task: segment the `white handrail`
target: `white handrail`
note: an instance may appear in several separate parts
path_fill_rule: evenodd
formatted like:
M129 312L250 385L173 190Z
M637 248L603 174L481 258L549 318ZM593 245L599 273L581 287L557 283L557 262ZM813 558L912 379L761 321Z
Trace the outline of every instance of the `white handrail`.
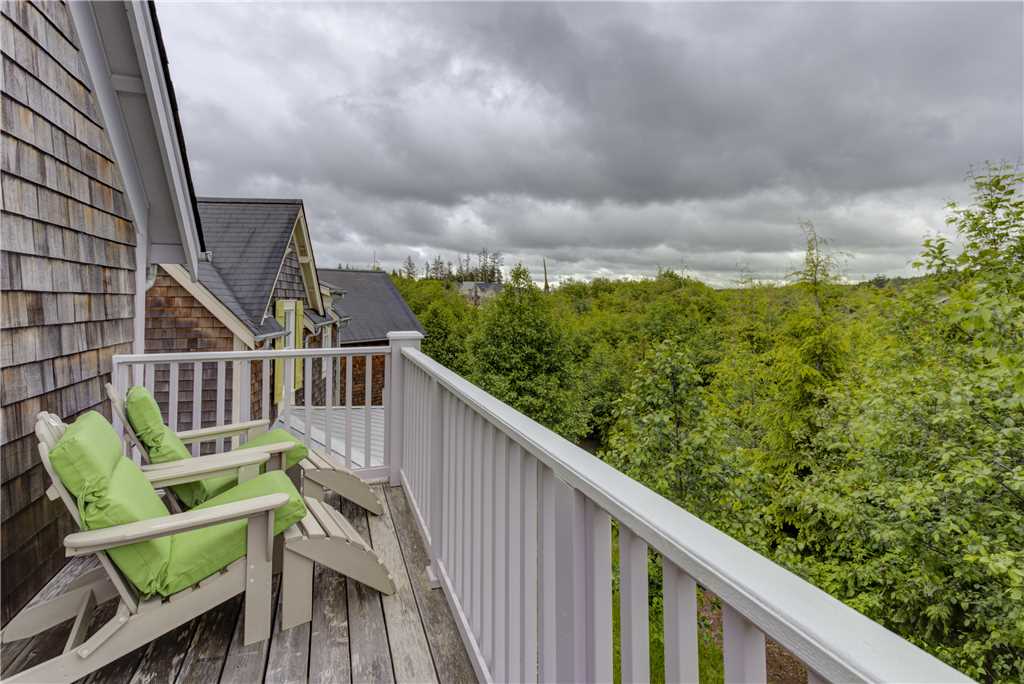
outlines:
M375 356L386 355L390 351L388 346L365 346L361 347L325 348L281 349L234 351L190 352L150 353L140 354L121 354L112 356L114 365L165 363L187 361L193 362L230 361L269 359L296 359L371 355Z
M923 682L963 682L971 679L787 570L749 548L480 389L415 348L401 349L402 357L427 374L477 414L543 463L562 481L579 492L716 595L731 608L781 644L821 676L833 681Z

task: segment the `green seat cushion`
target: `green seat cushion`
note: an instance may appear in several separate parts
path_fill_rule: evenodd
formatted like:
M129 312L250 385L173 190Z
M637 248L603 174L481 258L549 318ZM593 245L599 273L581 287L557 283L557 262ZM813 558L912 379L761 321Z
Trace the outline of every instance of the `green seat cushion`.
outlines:
M122 444L109 422L97 412L88 412L72 423L50 453L51 464L63 484L76 497L83 528L92 530L168 516L168 510L138 466L122 454ZM164 584L167 564L170 557L172 544L170 538L162 538L111 549L108 554L124 575L144 594L153 594Z
M71 424L49 454L51 463L59 479L76 498L83 528L92 530L169 516L169 512L138 465L123 456L121 442L109 422L97 412L88 412ZM241 520L115 548L107 552L120 571L146 596L157 594L169 596L208 577L246 554L247 521ZM250 499L258 496L280 492L288 494L288 503L275 511L274 533L278 534L304 517L307 512L302 498L284 471L273 471L232 487L196 507L203 508Z
M164 424L160 408L148 390L142 386L133 386L128 391L125 402L126 417L136 435L145 447L150 462L158 464L191 458L191 453L174 431ZM237 478L231 474L172 486L171 489L187 508L192 508L227 490L237 482Z
M250 448L275 443L288 442L295 445L285 452L285 470L289 469L308 456L308 449L304 444L288 431L282 428L278 428L264 433L249 439L241 448Z
M160 589L161 595L168 596L188 587L215 573L246 554L247 538L247 521L241 520L177 534L172 537L171 553L164 584ZM286 474L281 471L272 471L258 476L234 487L196 507L202 509L279 492L288 494L289 500L285 505L275 510L274 521L274 534L278 534L305 517L307 510L302 498Z

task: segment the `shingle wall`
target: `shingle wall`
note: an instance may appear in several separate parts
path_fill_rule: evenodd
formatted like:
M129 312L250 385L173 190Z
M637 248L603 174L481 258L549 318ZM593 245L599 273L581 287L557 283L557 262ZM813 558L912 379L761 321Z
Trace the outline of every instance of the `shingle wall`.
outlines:
M0 49L2 53L2 231L0 235L0 406L0 462L2 537L2 620L5 624L65 562L60 539L72 529L70 516L43 495L46 483L32 431L37 411L50 410L69 420L92 408L110 416L101 386L109 380L112 354L131 352L134 308L135 235L120 177L95 99L85 83L86 66L80 54L69 11L63 3L3 2L0 8Z

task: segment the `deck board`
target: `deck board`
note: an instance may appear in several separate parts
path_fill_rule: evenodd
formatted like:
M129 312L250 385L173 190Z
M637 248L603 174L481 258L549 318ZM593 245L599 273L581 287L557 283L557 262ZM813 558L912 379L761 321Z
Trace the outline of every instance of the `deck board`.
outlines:
M309 664L309 681L313 684L348 684L352 681L349 639L348 605L346 579L334 572L318 565L315 570L314 583L314 609L311 628ZM329 495L327 499L333 506L337 507L337 495Z
M476 675L443 592L430 586L425 570L429 562L429 557L419 533L405 493L400 487L385 487L387 502L407 568L439 681L457 683L476 682Z
M228 649L242 608L242 598L238 596L228 600L192 621L195 625L193 637L175 681L179 684L205 684L219 681ZM156 661L150 666L160 668L160 663Z
M267 667L270 644L270 639L247 645L244 644L244 607L237 621L220 679L221 684L248 684L263 680ZM276 617L280 586L280 575L274 575L271 600L274 608L271 614L272 624Z
M215 682L336 682L395 681L424 681L463 682L476 680L443 594L429 588L425 574L426 554L401 489L375 485L376 493L388 504L383 517L376 518L345 502L341 508L363 538L381 552L399 587L399 593L383 601L379 594L319 566L314 575L313 622L281 633L276 613L271 641L247 647L241 645L242 599L238 596L93 674L87 681L102 684L113 682L184 684ZM69 621L33 638L4 646L0 651L5 677L60 653L71 625ZM78 561L54 578L44 591L54 592L92 566ZM94 630L114 612L114 600L97 607L90 630ZM279 580L275 577L274 602L278 602ZM339 499L328 497L328 504L337 509Z
M398 641L404 647L392 651L392 661L395 679L399 684L437 681L430 649L405 564L388 505L385 499L383 515L377 516L367 516L374 547L387 567L392 569L397 589L396 594L380 597L387 626L389 639Z
M352 682L395 682L387 629L380 594L357 582L347 581L347 590L350 627L349 636L352 676ZM344 500L341 510L364 540L373 546L374 541L369 532L366 511ZM401 571L401 568L390 568L392 572Z

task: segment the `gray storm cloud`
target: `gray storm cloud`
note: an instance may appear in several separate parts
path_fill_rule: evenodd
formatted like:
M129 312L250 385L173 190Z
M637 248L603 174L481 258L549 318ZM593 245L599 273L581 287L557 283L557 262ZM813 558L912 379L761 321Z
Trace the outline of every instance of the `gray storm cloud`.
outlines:
M741 268L769 278L789 270L802 242L796 223L808 218L845 253L851 277L905 273L925 233L942 229L944 201L963 197L965 172L987 160L1022 159L1024 6L1018 3L714 4L374 4L281 4L162 4L159 8L198 192L204 194L304 197L320 265L366 265L373 255L390 269L411 253L420 260L437 252L448 258L485 246L537 269L543 256L556 276L635 275L681 266L711 282L728 282Z

